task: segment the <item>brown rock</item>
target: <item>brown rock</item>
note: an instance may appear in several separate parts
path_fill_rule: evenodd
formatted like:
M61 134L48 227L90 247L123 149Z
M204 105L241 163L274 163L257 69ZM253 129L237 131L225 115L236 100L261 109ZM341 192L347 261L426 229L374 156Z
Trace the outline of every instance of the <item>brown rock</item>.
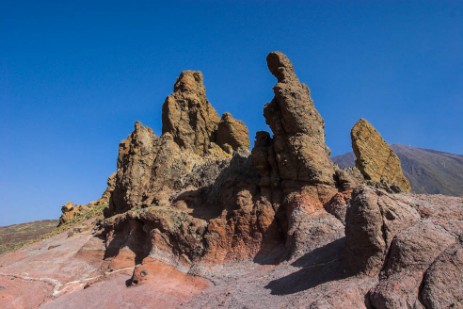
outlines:
M241 147L245 149L249 149L250 145L248 130L244 123L238 120L234 119L230 113L224 113L219 123L216 135L216 143L220 146L225 149L225 145L231 146L232 150L236 150Z
M156 137L151 129L137 122L133 133L121 143L119 152L118 165L115 181L115 187L110 200L110 208L108 216L126 211L135 207L147 207L153 205L170 205L170 201L175 193L174 187L179 186L187 175L192 172L193 168L204 163L203 159L191 151L181 149L168 132L160 138Z
M115 181L115 188L110 200L110 210L112 214L121 213L136 206L141 206L143 202L147 202L147 198L146 194L149 190L152 171L158 148L159 140L150 128L143 126L140 122L136 122L134 131L130 134L128 138L121 142L119 146L119 154L117 164L118 168Z
M356 157L356 166L362 173L366 180L370 180L375 184L382 185L390 189L395 192L411 192L411 187L409 181L404 175L401 166L400 160L372 125L364 119L360 119L353 127L351 133L352 147Z
M273 145L279 174L283 182L283 187L291 187L293 181L314 185L323 184L334 186L334 170L332 162L329 156L329 150L326 146L324 132L324 122L314 105L310 95L310 91L307 86L299 81L294 71L292 64L286 56L280 52L272 52L267 57L268 70L279 80L274 87L275 98L264 107L264 114L267 123L273 131Z
M162 119L162 134L169 133L173 136L174 141L182 148L191 149L198 154L204 154L209 147L211 142L215 140L215 131L217 130L220 119L218 114L206 98L206 91L204 86L202 73L198 71L183 71L178 78L174 86L174 91L166 100L163 106Z

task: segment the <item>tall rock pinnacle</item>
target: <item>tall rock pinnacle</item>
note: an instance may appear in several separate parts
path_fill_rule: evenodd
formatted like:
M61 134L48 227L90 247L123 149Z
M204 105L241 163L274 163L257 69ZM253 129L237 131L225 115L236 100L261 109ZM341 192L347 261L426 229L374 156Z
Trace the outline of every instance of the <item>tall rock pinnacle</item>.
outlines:
M230 113L225 113L221 119L206 97L206 91L204 86L202 73L198 71L183 71L178 78L174 86L174 92L168 96L163 106L162 117L162 133L169 133L173 136L174 140L180 147L192 150L196 153L201 155L208 152L209 148L214 147L212 143L218 144L221 148L227 152L231 152L241 147L248 149L250 144L249 140L247 127L240 121L233 118Z
M272 52L267 57L268 68L278 81L274 88L274 99L264 107L264 115L267 123L273 132L274 147L279 173L282 180L293 180L313 184L335 185L333 178L334 172L333 165L329 155L329 150L325 145L324 121L316 109L310 96L310 91L307 86L299 81L294 71L293 66L289 59L282 52Z
M351 133L352 147L356 157L356 165L366 179L372 181L373 183L386 185L394 191L410 192L411 188L410 183L403 173L400 160L381 136L377 130L365 119L360 119L352 128Z
M215 139L214 135L220 121L220 117L206 98L206 91L203 82L203 76L201 72L197 71L183 71L178 78L174 86L174 92L168 96L163 106L162 117L162 133L169 133L173 136L174 140L180 147L192 149L197 153L203 153L208 149L210 142Z

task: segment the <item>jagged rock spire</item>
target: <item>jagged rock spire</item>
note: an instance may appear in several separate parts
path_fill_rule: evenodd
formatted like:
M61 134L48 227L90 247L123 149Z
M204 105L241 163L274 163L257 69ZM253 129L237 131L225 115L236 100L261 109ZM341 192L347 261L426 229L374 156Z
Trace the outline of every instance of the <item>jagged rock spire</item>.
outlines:
M224 151L231 152L241 147L248 149L250 144L249 140L247 127L240 121L233 118L230 113L226 113L220 118L218 114L206 98L206 91L204 86L202 73L198 71L183 71L178 78L174 86L174 92L168 96L163 106L162 119L163 123L162 128L162 133L169 133L173 136L174 140L180 147L192 150L198 154L207 154L209 148L213 147L213 143L218 144Z
M178 145L184 148L191 149L198 153L202 154L208 149L211 142L215 139L215 135L220 119L218 114L206 98L206 91L204 86L202 73L198 71L183 71L178 78L174 86L174 92L168 96L163 106L162 117L162 133L170 133Z

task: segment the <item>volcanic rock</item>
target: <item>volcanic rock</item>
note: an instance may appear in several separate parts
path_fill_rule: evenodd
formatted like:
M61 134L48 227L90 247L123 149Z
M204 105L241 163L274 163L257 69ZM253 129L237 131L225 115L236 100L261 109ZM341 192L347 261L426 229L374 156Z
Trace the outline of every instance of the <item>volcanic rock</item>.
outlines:
M329 156L329 150L325 143L324 128L324 122L314 105L308 87L299 81L294 71L293 66L289 59L280 52L272 52L267 57L267 63L270 71L277 79L277 83L274 87L274 99L264 107L264 116L273 133L273 138L266 132L257 132L255 144L252 154L253 163L260 177L259 185L262 198L271 203L276 211L276 220L286 236L286 245L288 257L295 258L335 240L343 236L343 218L337 219L327 212L324 208L338 191L334 166Z
M282 53L274 52L267 57L268 67L278 80L274 88L275 98L264 108L264 115L273 133L258 132L252 153L246 149L249 145L246 127L226 113L220 120L206 98L201 72L186 71L181 74L163 108L163 135L157 138L151 129L137 122L134 131L120 144L116 172L108 180L108 187L101 200L109 199L109 204L94 230L87 228L93 223L89 220L76 227L80 233L63 233L21 250L0 256L0 298L4 308L64 308L152 306L166 308L419 308L457 307L461 305L462 281L463 198L387 192L379 187L399 192L398 173L393 162L394 178L384 178L391 170L390 156L379 162L374 161L375 168L383 165L378 181L368 178L367 186L357 175L358 170L343 171L333 166L324 139L324 122L314 107L308 88L297 79L290 61ZM376 142L382 138L366 131L355 135L368 155L384 148ZM63 206L63 213L71 213L82 206L68 205Z
M288 256L291 258L301 256L318 248L320 248L341 238L344 236L344 226L341 221L325 211L322 204L319 200L305 194L293 193L286 197L284 205L288 222L288 229L286 233L286 246L288 250Z
M163 106L162 119L162 134L169 133L173 136L174 141L181 147L191 149L197 153L202 154L206 152L210 145L211 141L215 139L215 134L220 120L219 116L206 97L206 91L203 82L203 76L201 72L197 71L183 71L178 78L174 86L174 91L166 100Z
M191 172L195 165L204 162L202 158L193 152L181 150L179 146L174 140L170 133L166 133L160 137L156 137L151 129L138 122L135 125L135 129L129 137L121 143L119 148L118 167L115 182L115 188L110 201L110 214L122 213L135 207L147 207L153 205L170 205L169 199L174 187L180 185L186 175Z
M356 157L356 166L362 173L365 178L373 183L390 189L395 192L411 192L411 187L409 181L404 175L401 166L400 160L374 127L364 119L360 119L354 126L351 131L352 147Z
M244 123L238 120L234 119L230 113L224 113L219 123L216 135L216 143L226 151L226 145L231 146L232 150L236 150L241 147L245 149L249 149L250 145L248 130Z
M120 248L128 246L137 254L140 260L149 255L186 269L201 260L216 263L227 260L255 257L263 247L281 244L281 237L274 222L275 210L269 201L258 199L258 177L249 157L249 140L246 126L226 112L219 121L215 111L206 99L201 72L185 71L180 76L175 85L173 94L168 97L163 107L163 134L159 139L150 129L136 122L134 132L120 144L115 186L106 215L104 225L107 237L108 252L115 256Z
M426 308L456 308L463 303L463 248L461 243L457 243L447 248L433 263L426 272L420 295L420 300Z
M267 62L270 72L277 78L278 82L273 88L275 96L271 102L265 106L264 111L265 118L273 133L273 149L275 153L279 174L283 182L283 187L289 187L291 182L296 181L313 185L322 184L334 187L334 168L325 143L324 122L314 105L310 95L309 87L299 81L294 71L293 66L289 59L280 52L272 52L267 57Z
M419 213L410 205L383 191L370 188L366 186L360 186L354 190L347 213L346 220L346 232L347 242L346 257L350 267L355 273L362 273L371 276L376 276L382 268L388 250L391 242L395 235L405 228L411 225L420 219Z
M370 302L376 308L415 308L418 297L418 292L423 279L423 274L433 262L447 247L455 242L455 238L443 228L437 225L433 224L431 220L425 220L400 232L393 240L385 267L381 277L380 283L370 292Z

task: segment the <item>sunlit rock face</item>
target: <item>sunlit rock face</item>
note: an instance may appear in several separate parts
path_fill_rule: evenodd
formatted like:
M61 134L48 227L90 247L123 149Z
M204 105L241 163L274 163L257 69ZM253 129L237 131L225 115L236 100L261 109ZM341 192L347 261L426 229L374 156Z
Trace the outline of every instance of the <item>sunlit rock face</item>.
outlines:
M351 131L352 148L356 157L356 166L362 173L366 180L395 192L410 192L411 188L410 183L403 173L400 160L398 157L373 126L369 122L364 119L360 119L354 126Z

